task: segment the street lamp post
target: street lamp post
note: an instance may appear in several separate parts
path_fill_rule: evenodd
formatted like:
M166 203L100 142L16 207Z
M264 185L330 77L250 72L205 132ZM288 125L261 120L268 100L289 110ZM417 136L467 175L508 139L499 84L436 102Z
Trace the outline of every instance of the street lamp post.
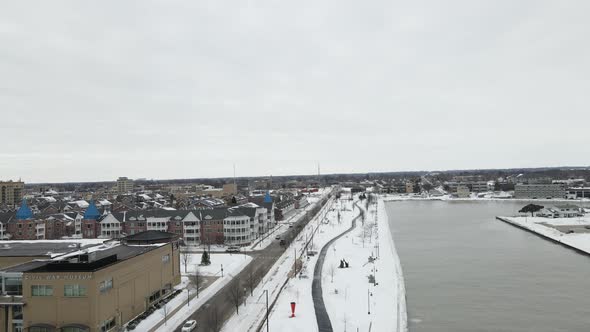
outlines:
M221 264L221 276L223 279L223 264Z
M269 332L269 315L268 298L268 290L265 290L266 300L266 331Z
M368 294L367 292L368 298L368 313L370 316L371 311L370 313L370 291L368 288Z

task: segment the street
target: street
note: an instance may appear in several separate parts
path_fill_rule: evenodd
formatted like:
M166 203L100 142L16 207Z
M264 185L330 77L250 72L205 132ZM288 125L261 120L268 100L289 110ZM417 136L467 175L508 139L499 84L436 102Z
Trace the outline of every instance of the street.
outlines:
M279 246L279 240L276 240L266 248L262 250L248 253L254 259L236 276L234 276L234 280L221 289L208 301L193 313L190 318L196 320L198 325L196 331L201 332L216 332L220 330L223 324L236 310L234 301L230 298L229 291L238 281L242 289L248 288L247 282L249 278L254 279L254 284L257 285L284 252L288 246L299 234L299 233L312 218L313 214L318 212L321 208L320 204L319 206L300 218L299 222L293 223L293 227L287 229L280 238L286 240L287 246ZM174 331L181 332L181 326ZM245 297L242 298L241 304Z

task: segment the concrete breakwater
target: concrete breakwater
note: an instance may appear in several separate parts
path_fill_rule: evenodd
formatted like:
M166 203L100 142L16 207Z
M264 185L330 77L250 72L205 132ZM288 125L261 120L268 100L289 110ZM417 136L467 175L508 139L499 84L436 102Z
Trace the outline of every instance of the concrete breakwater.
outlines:
M568 249L572 250L578 253L586 256L590 256L590 253L571 244L561 241L558 236L543 233L529 227L525 223L521 223L511 219L512 218L496 216L496 219L504 222L521 229L531 233L537 236L563 246Z

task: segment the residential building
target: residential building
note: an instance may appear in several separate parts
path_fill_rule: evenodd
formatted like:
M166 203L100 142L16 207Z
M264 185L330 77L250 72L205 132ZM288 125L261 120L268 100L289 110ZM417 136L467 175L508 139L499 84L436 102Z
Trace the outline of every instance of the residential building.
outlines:
M0 297L0 324L4 331L59 331L96 332L120 330L124 324L146 310L151 305L171 293L174 287L180 283L180 270L179 247L175 234L156 232L147 232L147 234L137 234L129 237L120 242L116 241L74 251L52 259L41 259L10 266L0 269L2 293Z
M486 192L489 191L488 181L474 181L473 182L469 182L465 184L470 187L472 192L478 193L482 192Z
M126 177L119 177L117 180L117 191L119 194L123 194L130 193L133 191L133 180L130 179Z
M543 199L562 198L566 198L566 184L516 184L515 187L515 198Z
M462 198L466 198L470 197L471 192L469 187L465 185L458 185L456 191L457 197Z
M15 181L9 180L11 181L0 181L0 204L4 204L16 206L20 203L23 197L24 187L24 182L20 181Z
M229 184L224 184L222 189L223 191L223 195L226 196L236 195L238 192L237 184L233 183L227 183Z

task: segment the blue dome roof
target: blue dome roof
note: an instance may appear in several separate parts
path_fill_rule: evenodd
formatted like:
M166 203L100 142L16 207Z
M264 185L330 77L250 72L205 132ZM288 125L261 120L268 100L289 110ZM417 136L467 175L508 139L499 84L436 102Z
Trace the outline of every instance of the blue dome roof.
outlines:
M93 200L92 199L89 203L89 205L84 214L83 219L88 220L98 220L101 215L96 206Z
M267 190L267 192L264 199L264 203L271 203L272 201L272 197L271 197L269 192Z
M16 218L17 220L21 220L32 219L33 215L32 211L28 206L26 202L26 199L23 199L22 203L16 214Z

